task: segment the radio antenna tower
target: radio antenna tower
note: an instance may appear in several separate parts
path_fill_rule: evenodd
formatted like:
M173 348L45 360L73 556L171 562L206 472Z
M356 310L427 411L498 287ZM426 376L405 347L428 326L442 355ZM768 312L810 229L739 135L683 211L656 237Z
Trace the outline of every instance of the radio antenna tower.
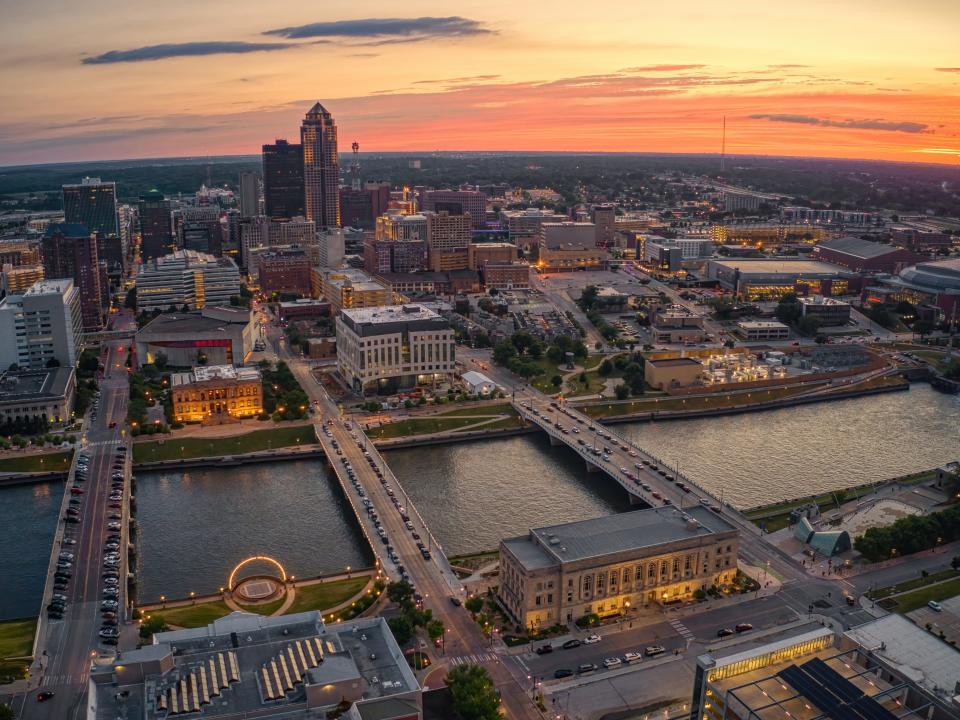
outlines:
M358 156L359 146L358 142L354 141L352 144L352 161L350 170L352 190L361 190L360 168Z
M725 170L725 163L726 141L726 119L723 115L722 128L722 142L720 162L720 169L721 175Z

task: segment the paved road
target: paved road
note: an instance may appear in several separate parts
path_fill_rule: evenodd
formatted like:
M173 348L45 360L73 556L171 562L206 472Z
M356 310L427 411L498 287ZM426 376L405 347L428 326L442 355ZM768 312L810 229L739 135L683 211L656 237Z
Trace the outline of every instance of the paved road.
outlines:
M86 438L87 446L82 452L90 456L88 480L82 485L85 491L81 505L82 523L66 525L65 536L76 540L76 544L63 547L75 554L73 576L65 593L68 598L67 610L63 620L53 620L44 626L36 652L44 668L40 672L40 690L55 692L54 698L42 703L35 702L36 690L26 697L22 718L61 720L85 717L85 701L91 656L99 653L110 655L113 649L99 644L98 633L101 621L99 605L103 588L101 556L109 515L117 510L108 507L107 499L111 488L111 468L116 446L121 442L120 427L124 424L128 397L128 380L125 366L126 344L113 342L108 353L108 365L101 387L98 416L91 424ZM121 547L121 578L126 574L126 542ZM116 422L118 427L109 428L109 424ZM126 472L129 477L129 462Z
M472 656L487 668L500 692L509 718L536 720L540 716L519 682L490 650L490 643L464 608L453 605L450 600L454 591L440 564L436 560L426 561L419 554L412 532L427 538L429 533L420 518L409 512L415 530L409 530L367 461L357 441L367 439L354 424L349 430L339 417L339 411L322 386L314 379L307 364L289 353L286 345L276 338L275 346L307 394L318 413L317 419L328 427L353 467L366 495L374 502L380 520L392 545L396 548L416 589L424 598L424 605L432 610L434 618L441 620L446 628L443 654L450 657ZM398 482L370 442L366 441L364 445L387 478L392 490L405 506L410 505ZM384 548L364 511L360 525L373 540L371 544L381 554ZM345 490L353 502L359 497L351 484ZM385 568L396 574L395 569L387 559ZM337 464L340 457L334 454L330 460Z

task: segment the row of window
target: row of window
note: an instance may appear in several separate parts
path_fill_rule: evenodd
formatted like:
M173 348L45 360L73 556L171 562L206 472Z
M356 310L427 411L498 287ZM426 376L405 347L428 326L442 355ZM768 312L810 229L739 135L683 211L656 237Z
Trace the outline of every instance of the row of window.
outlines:
M257 385L242 385L226 388L212 389L208 391L202 391L182 392L175 395L175 402L185 402L224 399L238 397L259 397L261 388Z

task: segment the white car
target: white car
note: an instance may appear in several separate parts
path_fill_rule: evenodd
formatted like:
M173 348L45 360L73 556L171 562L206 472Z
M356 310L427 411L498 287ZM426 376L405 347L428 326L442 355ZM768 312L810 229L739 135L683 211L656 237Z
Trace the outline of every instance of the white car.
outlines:
M928 601L928 607L936 612L942 612L942 604L934 600Z
M600 636L595 634L591 634L584 639L583 643L588 645L593 644L600 642L601 638Z
M624 660L627 664L631 664L642 661L642 654L638 652L627 652L624 656Z
M603 666L607 669L611 669L617 667L619 667L622 663L621 659L617 657L611 657L603 660Z

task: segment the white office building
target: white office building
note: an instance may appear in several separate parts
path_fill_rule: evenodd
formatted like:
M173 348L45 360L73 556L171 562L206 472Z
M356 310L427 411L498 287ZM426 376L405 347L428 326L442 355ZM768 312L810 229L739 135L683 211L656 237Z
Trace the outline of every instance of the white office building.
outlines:
M6 370L15 364L21 369L44 369L53 360L63 367L73 367L82 348L83 334L80 294L72 279L40 280L21 295L9 295L0 302L0 357L0 370Z
M432 310L419 305L395 305L382 307L355 309L343 309L337 317L337 355L338 369L345 380L356 392L390 393L400 388L432 383L449 378L455 369L455 352L454 333L447 321Z
M191 250L179 250L171 254L150 260L141 266L136 281L138 311L166 310L172 307L179 310L186 304L190 310L202 308L207 305L228 305L232 296L239 295L240 285L239 271L233 260L227 257L218 258L211 255Z

